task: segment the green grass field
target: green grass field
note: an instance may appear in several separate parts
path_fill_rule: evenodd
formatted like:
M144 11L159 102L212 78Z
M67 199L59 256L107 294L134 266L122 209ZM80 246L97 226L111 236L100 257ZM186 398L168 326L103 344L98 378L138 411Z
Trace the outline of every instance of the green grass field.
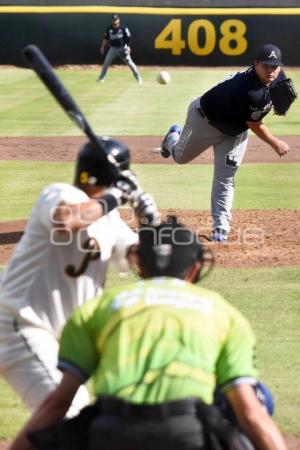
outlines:
M203 209L209 209L212 174L212 165L182 165L145 164L147 165L132 165L133 169L137 174L145 190L153 194L160 208ZM272 209L281 208L300 209L300 180L299 176L300 164L293 164L245 164L241 166L237 175L237 186L234 207L239 208L265 208ZM0 188L1 192L0 201L0 222L28 217L29 212L41 189L48 184L57 181L72 182L74 165L70 163L37 162L21 161L0 161L0 171L6 175L0 179Z
M128 68L110 69L104 84L95 83L99 71L82 69L72 70L57 70L58 74L98 134L115 135L163 135L172 123L183 123L189 102L238 69L230 68L219 70L206 69L168 68L173 80L168 86L159 85L155 80L158 68L145 68L141 70L144 81L143 85L137 84ZM0 115L0 136L64 136L81 134L56 103L44 86L31 70L8 68L0 70L0 90L1 94ZM299 134L300 100L296 100L287 117L281 117L270 114L265 121L277 135ZM300 93L300 74L294 68L286 72L293 78L296 87Z
M300 267L279 268L227 269L216 268L203 282L205 286L219 291L248 317L252 324L258 340L258 365L262 379L271 387L276 399L276 420L286 434L300 435L298 400L300 396L299 378L300 364L299 350L300 326L299 285ZM161 86L154 81L158 68L142 68L143 86L136 84L127 68L110 69L105 84L100 85L95 82L98 73L96 69L58 70L59 74L98 134L114 135L163 135L171 123L183 123L189 101L235 70L233 69L212 70L204 69L169 68L172 78L171 85ZM0 70L1 103L0 108L0 136L63 136L80 134L31 71L23 69L7 68ZM154 194L160 208L209 209L212 169L210 165L167 166L159 165L135 165L134 169L146 190ZM300 209L300 192L299 164L277 164L243 164L238 174L234 208L279 208ZM0 222L28 217L29 211L42 187L51 182L59 181L72 182L74 164L13 161L0 161ZM12 438L29 414L8 386L0 379L0 392L2 413L0 419L0 438ZM300 107L298 99L286 118L271 116L265 120L276 135L299 135L298 121ZM108 280L108 287L127 282L111 270ZM287 74L292 77L300 92L300 72L288 69Z

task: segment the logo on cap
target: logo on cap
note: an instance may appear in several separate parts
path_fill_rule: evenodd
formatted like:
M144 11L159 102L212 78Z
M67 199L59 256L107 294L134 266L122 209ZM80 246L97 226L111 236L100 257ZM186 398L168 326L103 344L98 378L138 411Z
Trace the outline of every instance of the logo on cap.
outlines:
M83 172L81 172L80 175L79 179L81 184L88 184L89 177L89 173L85 171Z
M153 250L156 256L156 262L157 266L161 269L165 269L169 264L172 253L172 245L170 244L160 244L162 245L153 246Z
M268 56L268 58L273 58L277 59L277 56L274 50L272 50Z
M88 172L84 171L80 173L79 179L80 183L84 185L87 184L92 185L96 185L98 180L97 179L96 177L89 174Z
M261 48L257 56L256 60L257 62L261 62L265 64L276 65L283 65L283 64L281 60L281 51L279 48L272 44L267 44L262 47Z

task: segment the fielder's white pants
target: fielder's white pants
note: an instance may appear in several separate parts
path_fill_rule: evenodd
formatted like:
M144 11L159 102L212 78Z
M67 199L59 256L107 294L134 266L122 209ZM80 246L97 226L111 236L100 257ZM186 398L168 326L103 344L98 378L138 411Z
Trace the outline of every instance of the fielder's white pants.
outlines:
M210 124L206 116L201 115L198 109L200 106L200 97L189 105L186 122L178 141L174 147L172 152L174 160L179 164L184 164L194 159L211 146L213 147L214 155L214 173L211 197L211 207L213 222L212 229L221 228L229 232L230 231L231 211L234 195L234 177L242 161L247 147L248 139L248 132L246 131L240 134L233 136L226 135Z
M31 411L35 411L47 396L54 390L61 380L62 374L57 368L58 347L58 343L55 337L49 332L43 329L18 323L17 319L2 312L0 307L0 374L6 381L16 392ZM81 386L67 414L68 418L78 414L81 409L90 403L88 392L85 386Z

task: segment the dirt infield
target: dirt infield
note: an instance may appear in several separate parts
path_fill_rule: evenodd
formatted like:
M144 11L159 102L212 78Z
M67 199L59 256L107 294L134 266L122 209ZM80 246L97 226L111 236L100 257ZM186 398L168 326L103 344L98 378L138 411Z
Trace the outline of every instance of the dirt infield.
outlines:
M243 267L300 265L300 210L235 210L233 215L232 230L228 245L213 244L203 240L213 248L216 256L217 264L224 267ZM74 161L79 147L85 141L85 137L49 137L47 138L0 138L0 160L29 160L52 161ZM266 144L254 137L251 137L244 162L300 162L300 139L296 137L284 137L288 140L292 150L286 158L280 159ZM118 137L130 147L133 163L161 163L172 164L171 159L163 160L158 154L151 151L159 144L161 138L150 137ZM26 223L24 220L14 222L0 223L0 264L5 264L10 256L16 242L20 239ZM164 215L168 213L177 214L183 222L194 229L198 235L210 235L210 215L208 211L173 210L161 211ZM212 151L208 150L192 163L197 164L211 163L213 159ZM128 221L128 214L125 210L122 214Z
M218 266L227 267L287 266L300 265L300 211L286 210L235 210L233 225L229 241L225 246L217 243L210 243L203 238L203 243L213 249ZM0 223L0 264L5 264L10 256L15 244L20 238L25 227L26 221L22 220L14 222ZM176 213L184 223L192 228L199 236L210 234L210 215L208 211L174 210L162 210L163 216ZM136 225L128 211L120 211L123 217L132 227Z
M79 146L86 141L86 137L35 137L33 138L15 137L0 138L0 160L29 160L52 161L63 161L74 162ZM300 162L300 139L297 135L283 138L289 143L291 150L288 156L281 160L271 148L256 137L250 137L247 151L245 156L244 161L249 163L260 162ZM158 163L173 164L171 159L163 159L157 154L153 153L153 149L157 147L161 141L161 138L150 136L138 136L134 137L122 136L117 137L122 140L130 149L133 163ZM213 162L213 152L209 149L193 161L192 164L209 163Z

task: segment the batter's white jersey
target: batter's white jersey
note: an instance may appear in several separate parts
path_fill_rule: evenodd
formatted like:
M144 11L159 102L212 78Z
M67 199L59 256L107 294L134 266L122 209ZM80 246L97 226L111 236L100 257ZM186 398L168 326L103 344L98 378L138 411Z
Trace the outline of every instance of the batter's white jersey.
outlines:
M56 206L62 201L73 204L88 201L89 197L81 190L71 185L60 183L50 185L44 189L32 210L24 235L16 247L10 262L3 275L0 292L0 310L6 315L16 317L19 323L26 325L40 327L49 331L58 337L66 320L77 307L100 292L104 283L108 264L116 250L119 259L121 254L125 255L125 250L127 246L137 242L137 236L121 219L118 211L114 210L101 218L85 229L61 239L53 227L52 216ZM78 268L86 254L82 244L90 237L94 237L98 242L101 253L100 259L90 261L84 273L77 278L73 278L66 273L66 267L71 264Z

